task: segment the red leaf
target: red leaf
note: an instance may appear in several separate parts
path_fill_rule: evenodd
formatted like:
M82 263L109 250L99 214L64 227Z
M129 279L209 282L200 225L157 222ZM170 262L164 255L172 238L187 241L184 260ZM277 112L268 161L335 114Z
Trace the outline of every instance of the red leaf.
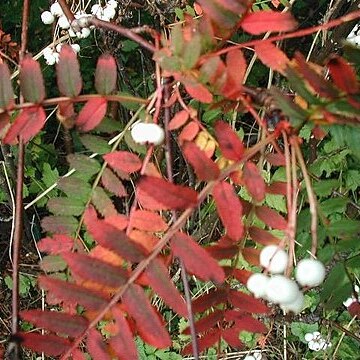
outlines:
M21 332L16 335L21 341L21 345L27 348L39 353L43 352L49 356L59 356L69 349L71 344L69 341L61 337L54 335L43 335L36 333L23 333Z
M259 170L255 164L251 162L246 162L244 166L243 173L243 179L245 186L255 201L260 202L264 199L265 195L265 184L264 180L261 175Z
M178 231L173 237L171 241L171 247L174 253L174 255L182 259L188 271L203 280L211 280L220 285L225 279L224 271L212 257L188 235Z
M206 251L210 254L210 256L217 260L228 259L230 259L234 257L238 252L239 251L238 246L234 245L223 246L219 244L214 245L206 247Z
M236 99L239 95L241 93L242 85L247 65L242 50L236 49L228 52L226 60L226 82L221 91L223 95L232 99Z
M5 109L14 102L14 95L11 82L10 73L6 63L0 63L0 109ZM0 125L0 129L1 131L1 127Z
M283 154L279 153L270 153L266 155L266 160L271 164L275 166L285 166L286 164L285 157Z
M240 24L243 30L251 34L255 35L259 35L268 31L275 32L281 32L294 30L297 26L297 23L291 14L287 12L282 13L273 11L257 11L253 13L248 13L242 20Z
M337 98L339 94L338 93L337 89L333 87L333 86L330 82L325 80L322 75L320 75L314 70L310 66L306 61L302 54L296 52L295 56L298 66L298 70L318 95L332 99Z
M61 48L60 56L59 61L56 67L57 75L57 82L60 93L66 96L70 97L74 97L79 95L82 87L82 82L79 65L76 54L70 45L65 44Z
M43 252L47 252L54 255L59 254L63 253L61 252L66 252L71 251L74 245L74 240L70 237L66 235L58 234L54 234L52 238L51 237L47 237L40 240L37 245L40 251Z
M217 121L215 125L215 131L217 139L219 143L220 149L224 157L230 160L238 161L241 160L244 152L244 145L235 132L227 123L221 121Z
M114 266L108 263L85 254L73 253L63 253L62 256L69 266L72 272L76 277L79 277L83 280L87 280L106 286L113 288L119 288L120 286L125 284L128 278L128 274L126 270L118 266Z
M227 236L234 241L238 241L243 235L244 230L242 220L242 206L240 201L238 197L235 193L233 187L228 182L223 181L217 184L216 184L213 190L213 195L216 205L219 216L226 230Z
M114 57L109 54L102 54L98 59L95 75L95 87L98 93L106 95L111 93L115 89L116 85L117 77L117 66Z
M24 108L17 117L4 137L3 142L6 144L14 145L17 141L16 142L18 136L22 136L24 142L26 143L42 129L45 123L46 119L46 115L44 109L40 106L33 106L35 107Z
M115 308L111 311L113 312L115 321L119 331L115 336L110 339L110 344L113 349L118 356L122 359L137 359L138 357L136 346L134 340L133 334L130 327L128 322L123 315L118 309Z
M143 340L154 347L161 348L165 348L171 346L171 339L154 308L153 308L148 299L145 295L143 290L140 286L132 284L128 288L123 297L123 302L128 312L134 318L139 333Z
M25 100L26 101L34 103L40 103L44 100L45 96L45 88L42 74L39 63L33 59L31 55L26 54L20 65L20 84L21 92Z
M161 178L148 176L144 176L138 181L137 194L137 198L144 207L151 210L184 209L196 206L197 202L197 192L190 188L183 186L173 184Z
M120 230L124 230L127 228L128 224L128 218L124 215L120 214L116 214L118 215L109 216L104 219L105 222L110 224L119 229Z
M103 338L100 333L96 330L94 329L90 329L88 334L86 344L87 342L87 348L89 352L93 359L111 360L113 358L108 354L106 342L105 343Z
M102 220L98 220L94 209L89 208L85 211L84 222L91 236L102 246L113 251L122 257L132 262L137 263L144 259L146 252L145 248L131 240L125 233L114 226L109 224Z
M230 290L229 293L229 302L231 303L240 310L244 312L253 313L269 313L270 309L263 303L259 300L251 296L236 290Z
M103 119L106 113L107 109L107 100L101 97L99 98L95 98L88 100L84 107L81 110L75 122L76 126L78 127L79 131L86 132L91 130L98 126Z
M118 213L115 207L113 202L110 198L109 196L103 188L99 186L97 186L93 191L91 195L91 202L99 213L104 217L112 216L116 216Z
M247 248L243 248L241 252L245 260L250 264L256 266L260 266L259 258L260 252L260 251L261 250L250 247L245 247Z
M200 333L208 331L210 329L214 328L219 321L223 320L224 316L224 314L223 310L215 310L215 311L195 322L195 328L197 333ZM183 335L184 334L190 335L190 329L189 327L183 331Z
M213 289L206 293L204 294L194 300L192 304L192 309L194 313L200 312L204 312L206 310L210 309L210 308L226 302L227 300L227 294L225 290L223 289Z
M152 252L159 240L159 238L155 236L150 233L138 230L133 229L130 233L129 236L133 241L138 243L141 244L144 248L148 250L148 252Z
M179 135L178 139L180 144L184 143L186 141L191 141L195 138L199 131L199 126L197 122L193 121L191 121L184 127Z
M262 207L256 207L255 210L256 216L267 225L272 228L274 229L285 230L287 227L287 221L279 214L276 211L265 206L260 206Z
M175 130L179 128L185 124L189 118L189 114L187 110L182 110L178 112L177 112L174 117L170 120L168 127L169 130Z
M330 59L327 64L331 77L338 88L342 90L348 94L356 94L359 90L359 86L356 75L355 69L346 61L341 57L337 55L332 55Z
M262 333L267 332L267 329L265 325L258 320L253 318L253 317L245 314L241 312L234 310L227 310L225 314L225 319L230 322L232 321L236 321L236 329L239 331L246 331L254 333Z
M239 330L235 325L234 327L226 329L221 334L223 339L232 347L239 349L243 347L243 344L239 338Z
M253 273L247 270L243 269L234 269L232 273L233 275L241 284L246 285L249 278Z
M214 328L216 329L212 329L202 337L198 340L198 348L199 352L201 352L208 348L213 346L215 344L220 341L221 337L221 332L222 330L218 328ZM190 343L184 348L182 352L184 355L193 353L192 352L192 344Z
M130 219L131 226L138 229L151 232L159 232L166 231L168 227L166 223L160 215L156 213L150 211L144 210L136 210L132 215Z
M127 151L116 151L102 156L104 159L109 165L109 166L115 170L119 170L126 173L132 173L137 171L141 169L142 163L141 159L138 156Z
M145 273L150 285L156 292L165 302L168 305L176 312L183 317L187 317L188 313L184 299L180 295L178 291L172 282L167 269L163 262L159 259L155 259L147 266Z
M64 301L69 304L75 305L78 304L83 306L90 310L94 310L97 311L108 303L109 299L108 299L103 295L96 291L90 290L78 285L53 278L42 276L40 276L38 281L40 287L45 289L49 291L53 299L56 298L59 302Z
M203 181L207 181L214 180L219 176L220 172L219 167L210 159L206 155L204 151L200 150L198 146L191 142L187 142L183 147L183 153L185 156L187 161L192 165L199 180Z
M272 43L268 42L260 42L254 46L254 50L263 64L264 64L273 70L279 72L283 74L286 67L289 62L289 60L286 54L276 46Z
M211 103L213 100L213 96L209 90L203 85L199 83L193 83L191 84L184 84L186 90L191 97L203 103Z
M282 195L286 196L287 194L287 183L285 182L277 181L279 182L274 182L266 187L266 192L270 194Z
M86 329L88 325L88 321L84 317L77 315L72 315L55 311L28 310L20 313L21 318L36 325L37 326L51 331L56 333L65 334L71 337L76 337L82 334Z
M251 226L248 230L250 236L253 241L263 245L278 244L280 243L280 239L279 239L266 230L264 230L254 226Z
M119 197L126 197L127 193L125 188L121 181L109 168L105 168L101 178L101 181L103 185L106 189L114 194Z

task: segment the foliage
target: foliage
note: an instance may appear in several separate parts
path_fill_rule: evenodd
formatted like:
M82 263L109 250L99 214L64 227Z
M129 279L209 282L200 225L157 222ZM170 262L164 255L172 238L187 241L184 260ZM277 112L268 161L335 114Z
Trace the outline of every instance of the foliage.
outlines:
M129 36L128 40L121 40L122 54L118 56L115 49L98 57L92 80L84 69L93 66L79 58L69 44L62 44L56 69L56 90L48 88L48 77L44 80L42 65L30 55L21 56L19 79L21 102L7 63L0 61L0 135L2 146L16 147L28 142L24 196L32 196L48 188L35 202L38 208L46 205L47 213L41 215L41 228L46 235L37 243L38 250L46 254L40 263L45 275L38 276L38 285L47 292L47 303L57 310L22 310L23 330L12 334L25 348L44 353L49 357L83 359L86 354L95 359L178 359L181 355L207 353L209 357L217 353L256 345L266 348L273 321L277 319L276 306L250 294L245 285L252 273L260 271L259 252L269 243L287 249L290 260L285 276L292 277L293 261L315 255L327 265L327 277L320 289L300 289L305 293L304 316L321 318L320 323L292 321L290 341L299 341L305 355L311 352L305 346L305 334L319 329L322 323L343 331L351 316L359 316L358 298L345 312L341 304L355 292L354 284L359 275L359 208L356 204L360 185L359 160L360 87L355 67L351 64L360 54L360 50L351 48L346 58L333 54L326 63L330 78L324 77L325 67L307 61L299 51L290 60L277 41L303 35L308 30L296 30L298 23L290 12L279 10L288 6L287 1L254 4L247 0L201 0L174 12L180 21L172 24L169 36L161 36L156 30L143 26L144 37L124 27L113 24L112 33L104 34L106 46L118 34ZM262 64L258 68L274 70L295 96L288 96L279 86L265 89L248 85L247 72L250 66L247 48L251 48ZM166 134L164 145L138 143L131 136L131 127L137 122L161 124ZM46 125L48 109L55 106L57 123L70 138L66 156L58 157L54 145L46 142L45 137L54 124ZM70 23L74 30L94 27L110 29L95 17L81 17ZM339 354L355 354L354 339L360 340L348 330L345 342L338 334ZM253 117L259 135L254 142L237 124ZM20 295L33 287L32 278L20 276ZM132 61L137 56L150 67L139 76ZM191 300L189 288L209 286ZM333 22L333 27L360 15L354 13ZM130 66L129 75L118 71L123 64ZM267 33L282 33L262 39L253 37ZM72 14L65 1L59 1L65 12ZM150 81L149 69L155 69L155 82ZM29 331L31 324L47 332ZM142 51L152 52L152 60L144 57ZM8 276L4 281L9 288L12 284ZM180 271L183 283L176 281Z

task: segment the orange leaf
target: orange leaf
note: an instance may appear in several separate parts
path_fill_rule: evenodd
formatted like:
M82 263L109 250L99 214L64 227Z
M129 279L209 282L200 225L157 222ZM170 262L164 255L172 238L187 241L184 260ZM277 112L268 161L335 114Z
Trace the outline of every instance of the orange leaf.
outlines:
M188 111L184 110L180 110L182 111L177 112L174 117L170 120L168 128L170 130L174 130L179 128L184 125L187 121L189 117L189 115Z
M141 230L153 232L166 231L167 227L167 224L159 214L150 211L144 210L136 210L132 215L130 219L130 226Z
M268 42L260 42L254 46L254 49L262 63L264 64L273 70L277 71L283 74L286 67L289 62L289 60L286 54L276 46L272 43Z
M198 133L199 131L199 126L197 122L193 121L191 121L184 127L178 137L180 144L184 143L186 141L190 141L194 139Z
M222 222L226 230L227 236L234 241L238 241L243 235L244 228L242 221L242 206L238 197L235 193L233 187L228 183L223 181L214 186L213 192L213 196L217 207L217 211Z
M55 255L63 253L61 252L66 252L71 251L74 245L74 240L70 237L66 235L60 234L54 234L53 237L47 237L40 240L37 244L38 247L41 252L46 252Z
M126 173L130 173L135 172L141 169L142 163L138 156L134 154L127 151L114 151L116 152L109 153L103 156L104 160L108 163L111 168L122 171Z
M259 35L269 31L273 32L288 31L294 30L297 26L297 22L289 12L284 12L284 13L272 11L255 11L257 12L249 13L245 16L244 16L240 24L243 30L251 34L255 35Z
M211 103L213 100L213 96L209 90L203 85L199 83L186 84L186 82L184 85L186 90L190 96L196 100L197 100L204 103Z
M91 130L95 128L103 119L106 113L107 107L107 100L101 97L99 98L94 98L87 101L87 102L80 112L75 122L80 131L86 132Z

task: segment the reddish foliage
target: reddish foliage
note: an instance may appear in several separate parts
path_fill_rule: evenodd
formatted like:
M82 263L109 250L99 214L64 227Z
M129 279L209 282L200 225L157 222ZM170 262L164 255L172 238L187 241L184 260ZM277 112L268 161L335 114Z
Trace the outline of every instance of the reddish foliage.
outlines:
M279 182L274 182L268 186L267 185L266 191L267 193L272 194L282 195L286 196L287 192L287 183L278 181Z
M108 163L111 168L122 171L126 173L132 173L137 171L141 169L142 162L138 156L134 154L127 151L114 151L116 152L109 153L103 156L104 160Z
M221 334L224 340L232 347L239 349L243 347L243 344L239 338L239 330L236 326L232 326L234 327L226 329Z
M214 180L219 176L220 172L219 167L210 159L206 155L204 151L200 150L198 146L191 142L187 142L183 147L183 152L188 162L192 165L199 180L203 181L207 181Z
M251 226L248 230L250 236L252 240L258 243L263 245L278 244L280 243L280 239L279 239L266 230L253 226Z
M265 314L270 312L270 309L263 303L259 300L251 296L236 290L230 290L229 293L229 301L242 312L253 313L265 313Z
M221 289L213 289L209 291L209 292L202 295L194 300L192 304L192 309L195 313L198 312L202 312L209 309L210 308L225 302L227 301L227 294L225 290Z
M285 166L286 164L285 157L283 154L279 153L270 153L266 155L266 160L271 164L275 166Z
M193 121L191 121L184 127L178 137L178 140L180 144L184 143L186 141L191 141L195 138L199 131L199 126L197 122Z
M39 106L24 108L16 118L12 125L6 134L3 140L4 143L12 145L16 144L18 136L22 136L24 142L26 143L42 129L45 123L46 115L43 107Z
M98 331L94 329L90 329L87 338L87 348L92 358L96 359L111 360L111 356L109 354L107 350L107 345L104 341L103 337L102 336Z
M54 255L59 254L66 252L71 251L72 248L74 244L74 240L70 237L66 235L58 234L54 234L53 237L47 237L40 240L37 245L40 251L42 252L46 252Z
M178 112L174 116L169 123L168 129L171 130L175 130L179 128L185 124L189 118L189 114L187 110L182 110Z
M129 314L134 318L139 333L143 340L153 346L160 348L165 348L171 345L171 339L154 308L153 308L143 290L139 285L130 285L125 293L123 297L123 301Z
M296 29L297 23L291 14L292 13L287 12L263 11L257 11L252 13L248 13L242 20L240 24L243 30L251 34L255 35L259 35L268 31L275 32L286 31L290 31Z
M218 260L226 259L230 259L234 257L238 252L239 251L238 246L234 245L235 244L225 246L218 244L215 245L206 247L206 251L210 254L211 257Z
M220 285L224 281L225 277L223 270L213 258L202 247L197 244L193 238L181 232L177 232L173 237L171 241L171 247L174 253L174 255L182 259L188 271L203 280L211 280Z
M257 217L267 225L272 228L274 229L285 230L287 227L287 221L279 214L276 211L265 206L260 206L262 207L256 207L255 212Z
M157 232L166 231L168 227L166 223L160 215L156 213L150 211L144 210L137 210L132 213L130 220L130 223L132 227L142 230L152 232Z
M246 187L250 194L257 202L261 202L265 196L265 184L264 180L261 175L259 170L255 164L251 162L246 162L244 166L243 173L243 180Z
M152 210L182 209L193 207L197 204L197 192L190 188L183 186L173 184L161 178L147 176L143 176L138 183L137 190L137 197L140 203L146 208Z
M285 53L272 43L268 42L263 42L255 45L254 49L262 63L263 63L270 68L283 74L289 61L289 60Z
M14 96L11 82L10 73L8 66L4 63L0 63L0 108L6 109L8 106L13 104L14 100L13 101ZM0 29L0 33L1 35L1 31Z
M210 329L214 328L219 321L220 321L224 318L224 314L222 310L215 310L215 311L195 322L195 328L197 333L200 333L208 331ZM184 334L190 335L190 329L189 327L183 331L183 335Z
M121 181L109 168L105 168L103 174L101 178L101 181L104 187L108 190L114 194L119 197L126 197L127 193L125 188Z
M217 121L215 125L215 131L217 139L219 143L220 149L224 157L230 160L238 161L242 158L244 151L244 146L238 136L234 131L227 123L221 121Z
M234 269L232 273L232 274L238 281L244 285L246 285L247 282L249 277L252 275L252 272L249 271L244 269Z
M106 113L107 107L107 99L100 97L98 98L94 98L87 101L87 102L80 112L75 122L76 126L78 127L80 131L87 132L95 128L101 122L104 117Z
M199 83L190 83L190 81L187 85L185 81L185 88L189 95L193 98L201 102L206 103L210 103L213 101L213 97L209 90L203 85Z
M235 320L236 324L236 328L241 331L243 330L246 331L256 333L263 333L267 331L267 329L265 325L258 320L253 318L253 317L245 314L241 312L234 310L228 310L225 314L225 319L230 322Z
M104 54L99 57L97 64L95 75L95 87L98 92L105 95L110 94L114 90L116 86L117 76L117 66L114 57L108 54Z
M213 196L217 207L217 211L221 220L223 224L226 229L227 235L230 238L234 241L238 241L243 235L244 230L242 220L242 206L240 201L238 197L235 193L233 187L228 183L224 181L216 184L213 190Z
M247 248L243 248L241 252L245 260L252 265L256 266L260 266L259 258L260 252L260 250L258 249L253 248L249 247L245 247Z

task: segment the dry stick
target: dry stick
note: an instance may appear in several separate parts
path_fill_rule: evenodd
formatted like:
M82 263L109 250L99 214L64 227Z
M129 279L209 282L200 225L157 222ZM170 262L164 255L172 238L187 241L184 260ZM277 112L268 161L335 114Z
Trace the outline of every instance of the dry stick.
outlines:
M194 321L194 315L192 309L191 297L189 285L185 265L182 259L179 259L180 263L181 272L181 276L184 288L184 292L186 301L191 337L193 355L195 360L199 360L199 352L196 331ZM170 114L170 108L167 106L164 110L164 117L165 139L165 152L166 166L167 174L169 182L173 183L172 161L171 140L171 135L168 127L169 125L171 115ZM167 102L170 97L169 84L166 84L164 88L164 101ZM177 221L177 216L176 211L172 211L172 215L173 221ZM189 253L188 256L192 256Z
M97 324L113 306L115 306L132 283L134 283L150 263L156 258L163 248L179 229L180 230L194 210L194 208L187 208L178 218L165 234L163 238L157 243L149 257L140 262L138 266L133 270L132 274L129 278L127 283L118 290L110 301L89 324L86 330L79 336L75 338L72 345L60 359L61 360L65 360L70 356L72 351L77 347L87 334L90 329L94 328ZM277 134L272 134L267 138L252 147L252 148L245 152L243 159L238 162L233 164L221 172L218 181L219 181L225 178L239 167L239 165L253 157L262 147L267 145L276 138ZM217 181L211 181L203 188L198 197L197 206L205 200Z
M20 251L23 234L23 214L24 210L23 205L23 189L24 167L24 162L25 148L22 136L19 137L18 154L17 175L15 209L15 225L13 241L13 259L12 272L13 270L12 279L13 283L12 294L12 335L14 335L18 332L19 312L19 261ZM30 0L24 0L23 5L21 39L21 46L19 54L20 63L24 57L26 51L27 45L28 21ZM13 352L15 359L19 359L19 348L18 343L13 343ZM20 103L23 102L22 96L20 96Z
M297 141L295 139L293 146L294 147L299 164L301 170L303 174L309 201L310 210L311 218L311 231L312 241L311 252L314 257L316 255L317 243L317 224L318 222L316 204L316 200L311 183L310 177L309 177L304 159L302 155L301 150Z

